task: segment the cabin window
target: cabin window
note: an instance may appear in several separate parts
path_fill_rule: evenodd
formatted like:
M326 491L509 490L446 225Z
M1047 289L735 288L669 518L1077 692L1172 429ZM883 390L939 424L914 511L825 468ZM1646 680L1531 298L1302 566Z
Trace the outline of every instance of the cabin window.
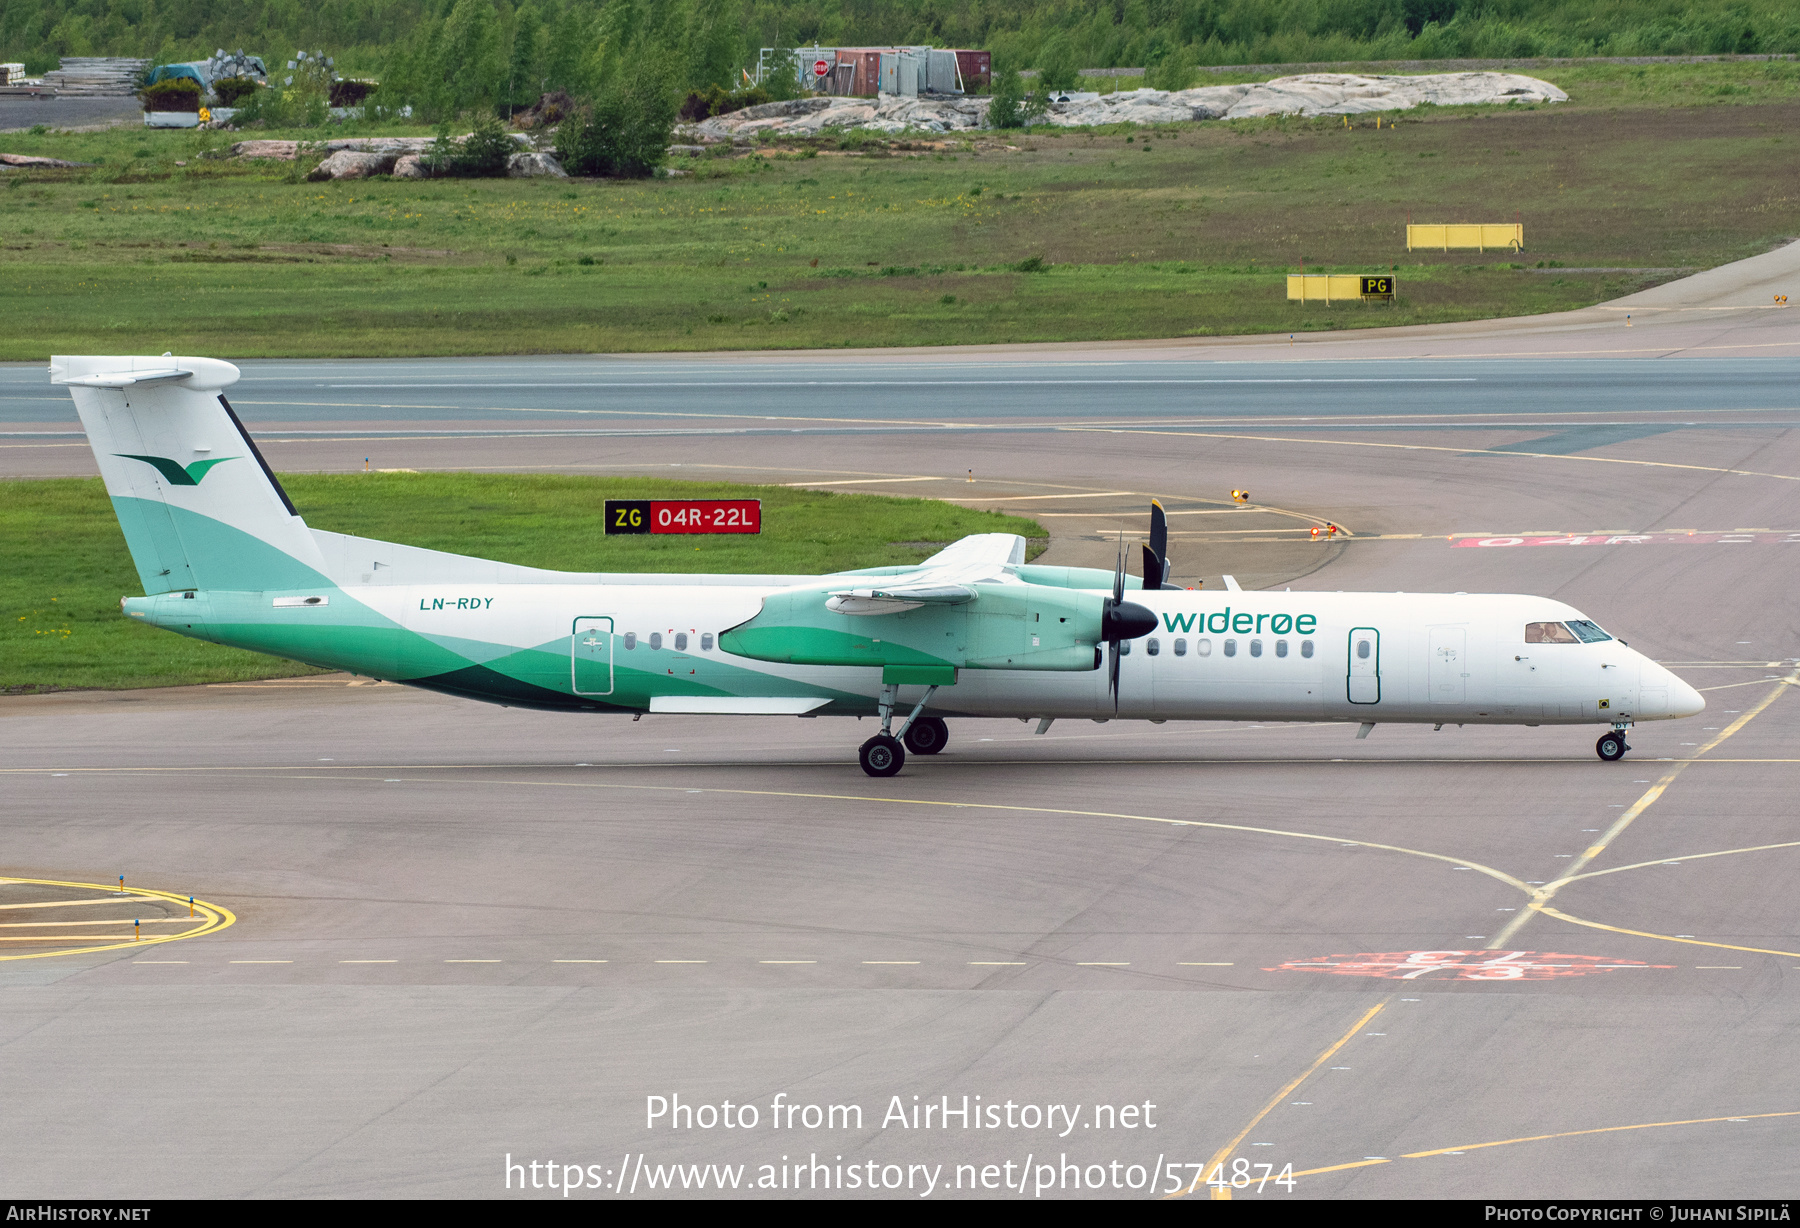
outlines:
M1146 641L1146 653L1151 656L1159 655L1160 650L1160 644L1158 638L1152 637Z
M1173 651L1176 656L1186 656L1188 645L1185 638L1178 638L1173 641Z
M1263 649L1263 642L1259 639L1252 639L1249 644L1250 655L1253 657L1261 657Z
M1223 641L1223 652L1226 657L1234 657L1236 654L1237 643L1235 639L1229 638Z
M1285 658L1288 654L1288 642L1284 639L1275 641L1275 655L1279 658Z
M1579 642L1574 633L1560 622L1533 622L1525 624L1524 641L1529 644L1552 643L1572 644Z
M700 644L702 651L711 651L713 647L714 637L712 633L702 633Z
M1371 654L1371 641L1364 639L1358 639L1356 646L1356 655L1359 660L1368 660Z
M633 631L629 631L624 634L623 641L626 650L634 650L637 644L637 633Z
M1567 625L1583 643L1589 643L1607 641L1613 638L1590 620L1569 620Z
M1122 656L1131 654L1132 642L1128 640L1119 641L1119 654Z
M688 637L687 633L678 633L674 637L674 648L678 651L685 651L688 646Z
M1309 639L1301 640L1301 654L1303 658L1311 658L1314 654L1314 647L1313 642Z
M1211 640L1207 638L1198 638L1195 643L1196 656L1204 657L1210 656L1212 648Z
M653 650L660 650L662 646L662 634L654 632L649 635L648 640L649 647Z

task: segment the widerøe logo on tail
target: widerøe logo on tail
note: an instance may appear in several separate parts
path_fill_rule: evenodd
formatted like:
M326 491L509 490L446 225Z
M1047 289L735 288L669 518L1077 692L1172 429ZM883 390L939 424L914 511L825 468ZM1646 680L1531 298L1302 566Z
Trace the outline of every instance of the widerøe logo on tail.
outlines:
M173 459L154 456L130 454L113 454L122 458L139 460L154 466L172 486L197 486L212 467L229 460L241 458L229 457L200 460L184 467Z

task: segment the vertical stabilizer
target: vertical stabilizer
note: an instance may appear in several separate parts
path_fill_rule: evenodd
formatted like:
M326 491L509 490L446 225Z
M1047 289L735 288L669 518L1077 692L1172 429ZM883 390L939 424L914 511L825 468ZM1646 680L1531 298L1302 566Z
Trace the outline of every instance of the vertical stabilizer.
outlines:
M69 387L147 594L197 589L226 590L292 589L321 584L325 568L316 543L222 394L240 376L237 367L217 359L165 357L54 357L50 369L53 383Z

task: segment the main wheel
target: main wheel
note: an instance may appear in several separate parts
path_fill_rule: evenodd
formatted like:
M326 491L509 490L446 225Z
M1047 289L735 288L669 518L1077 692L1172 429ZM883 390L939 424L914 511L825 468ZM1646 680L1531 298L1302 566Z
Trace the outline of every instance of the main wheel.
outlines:
M949 731L945 721L935 717L921 717L913 722L903 738L907 750L919 755L934 755L940 752L947 743Z
M859 750L859 762L865 773L873 777L889 777L899 772L905 763L905 750L897 739L885 734L878 734L864 742Z
M1620 760L1629 748L1622 733L1614 730L1603 735L1596 742L1596 751L1601 760L1612 762Z

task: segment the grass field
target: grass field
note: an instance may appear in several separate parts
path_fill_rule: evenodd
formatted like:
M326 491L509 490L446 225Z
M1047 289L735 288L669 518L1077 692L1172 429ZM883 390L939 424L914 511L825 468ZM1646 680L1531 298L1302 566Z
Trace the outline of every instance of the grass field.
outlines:
M295 475L281 477L300 512L316 527L531 566L577 571L752 572L807 574L920 561L944 543L977 532L1015 532L1034 539L1032 554L1041 552L1048 534L1032 521L927 500L764 487L587 477L449 474ZM119 610L119 598L143 591L98 478L0 482L0 556L9 562L0 579L0 694L62 689L168 686L286 676L311 671L288 661L188 639L130 621ZM603 499L656 497L759 498L763 504L763 532L756 536L682 537L604 537L600 513Z
M1535 70L1572 94L1565 106L1423 109L1377 131L1371 119L1277 119L1133 129L987 134L922 150L828 148L833 142L688 162L689 176L649 181L299 181L290 166L202 159L231 135L136 130L0 137L0 149L104 162L93 170L5 172L0 190L0 359L41 359L53 352L161 352L317 356L731 349L1038 341L1294 331L1466 319L1574 308L1667 279L1667 268L1703 268L1755 253L1800 228L1800 65L1780 61L1648 66L1576 65ZM1281 274L1306 268L1396 273L1401 295L1395 306L1288 304ZM1525 221L1524 254L1405 252L1403 224L1413 221Z

